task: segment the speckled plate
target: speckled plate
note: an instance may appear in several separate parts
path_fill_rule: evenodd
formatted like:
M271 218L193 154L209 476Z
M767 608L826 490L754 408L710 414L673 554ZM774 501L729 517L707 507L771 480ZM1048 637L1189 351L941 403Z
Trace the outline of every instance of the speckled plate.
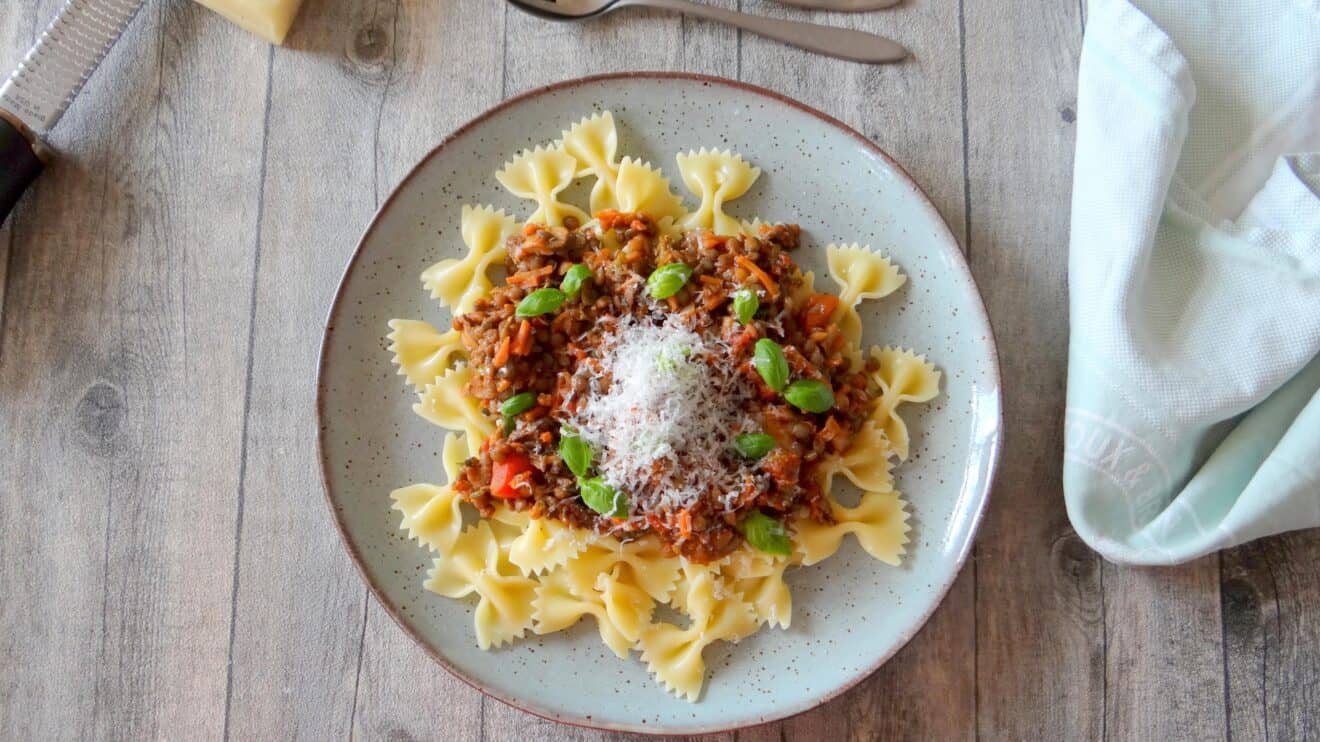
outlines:
M495 698L548 719L608 729L685 734L725 730L784 718L826 702L872 673L914 635L940 602L966 558L990 487L1000 441L1000 389L995 348L982 302L955 239L930 202L902 169L867 139L834 119L769 91L715 78L643 73L582 79L542 88L499 105L452 134L407 176L368 227L344 275L327 322L320 363L318 406L322 462L328 499L346 545L378 601L424 650L457 676ZM422 582L430 557L400 533L388 492L416 481L444 481L440 464L441 432L410 412L415 398L392 367L384 339L389 318L419 318L446 327L450 317L422 291L418 276L427 265L462 253L458 231L461 204L489 203L523 215L527 206L502 191L492 174L518 150L558 138L567 125L604 108L615 112L621 153L650 159L678 183L674 154L701 146L731 148L765 171L752 192L729 207L735 215L801 223L807 247L794 254L801 265L826 277L823 245L830 241L867 243L890 254L911 279L894 296L862 306L867 344L895 344L918 349L945 371L942 394L934 403L902 409L913 436L913 456L896 470L898 484L911 504L913 531L906 564L897 569L871 559L849 538L839 554L821 564L788 572L794 603L791 630L765 629L736 645L720 643L707 650L708 680L701 702L692 705L665 693L636 659L621 662L603 646L590 619L567 631L486 653L475 647L471 605L424 592Z

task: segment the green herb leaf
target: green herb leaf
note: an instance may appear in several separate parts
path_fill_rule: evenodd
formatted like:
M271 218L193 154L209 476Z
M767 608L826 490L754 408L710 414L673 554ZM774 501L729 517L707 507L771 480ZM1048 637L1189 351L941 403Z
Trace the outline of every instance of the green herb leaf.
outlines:
M741 324L746 325L750 323L759 308L759 299L754 291L744 288L734 292L732 302L735 315Z
M531 392L523 392L514 395L503 402L500 407L500 412L503 417L508 418L517 416L531 409L536 403L536 395Z
M658 268L649 276L646 285L649 294L656 299L666 299L678 293L691 277L693 270L688 265L681 263L669 263Z
M803 411L814 413L820 413L828 411L834 406L835 400L834 395L830 386L820 381L809 379L794 381L783 392L784 398L794 406Z
M778 392L783 390L788 381L789 373L789 368L782 349L776 342L763 338L755 343L753 362L754 366L767 385Z
M526 295L518 304L514 315L519 318L530 318L553 312L559 309L567 298L564 292L555 288L540 288Z
M656 357L656 369L671 375L676 371L680 362L685 362L691 355L693 350L690 346L670 344L662 347Z
M791 543L783 523L756 510L739 523L739 529L745 538L753 547L766 553L783 556L791 555Z
M734 443L735 450L743 457L749 459L760 459L776 447L776 440L770 435L763 433L746 433L736 436Z
M592 478L579 478L578 483L580 494L585 504L596 512L611 518L623 518L628 516L628 503L626 495L618 491L599 477Z
M576 298L578 295L584 282L595 277L589 267L583 264L574 264L566 273L561 283L560 288L567 298Z
M561 435L558 447L558 453L570 471L578 477L584 477L589 469L592 461L593 453L589 444L576 435L561 430Z

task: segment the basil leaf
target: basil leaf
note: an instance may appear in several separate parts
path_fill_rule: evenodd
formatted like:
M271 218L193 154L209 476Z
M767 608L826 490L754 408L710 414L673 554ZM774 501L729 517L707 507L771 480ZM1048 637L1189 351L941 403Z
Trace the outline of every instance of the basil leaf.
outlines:
M666 299L678 293L692 276L692 267L682 263L669 263L658 268L647 278L646 286L649 294L656 299Z
M691 357L692 347L684 345L666 345L661 348L656 357L656 364L657 370L671 375L677 371L678 364L686 361Z
M791 543L783 523L756 510L740 522L738 528L745 538L753 547L766 553L783 556L789 556L792 550Z
M559 309L567 298L564 292L555 288L540 288L526 295L518 304L514 315L519 318L530 318L553 312Z
M531 409L536 403L536 395L531 392L522 392L509 398L502 403L500 407L500 412L503 417L508 418L517 416Z
M788 381L789 373L789 368L781 347L776 342L763 338L756 342L754 349L753 365L767 385L778 392L783 390Z
M803 411L814 413L820 413L828 411L834 406L835 400L834 395L830 386L820 381L809 379L794 381L783 392L784 398L794 406Z
M733 307L735 315L741 324L746 325L750 323L759 308L759 300L755 292L745 288L737 291L733 294Z
M592 461L593 453L589 444L576 435L562 431L558 447L558 453L569 470L578 477L584 477L589 469Z
M776 440L770 435L763 433L747 433L736 436L734 443L735 450L743 457L749 459L760 459L776 447Z
M580 494L584 503L594 511L611 518L624 518L628 516L628 504L627 497L608 484L600 477L592 478L579 478L578 483Z
M580 292L582 286L585 281L594 278L594 275L589 267L583 264L574 264L567 272L562 280L560 288L567 298L576 298Z

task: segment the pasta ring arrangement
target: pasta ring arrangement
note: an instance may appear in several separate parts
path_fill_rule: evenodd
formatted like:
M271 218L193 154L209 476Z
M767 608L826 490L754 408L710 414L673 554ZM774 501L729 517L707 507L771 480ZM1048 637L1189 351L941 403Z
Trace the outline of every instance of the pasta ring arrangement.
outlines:
M524 223L488 206L464 206L460 225L466 257L439 261L420 276L425 289L454 315L447 332L417 320L393 319L387 336L394 363L419 394L415 413L449 431L443 441L444 484L412 484L391 493L406 534L436 554L424 587L443 596L475 600L475 639L483 650L568 628L589 615L609 649L622 659L635 651L664 688L695 703L705 682L704 648L719 640L737 642L767 624L788 629L793 599L783 577L788 567L813 565L834 554L850 533L871 557L896 566L907 552L908 515L891 470L909 455L909 435L899 408L936 397L941 375L923 356L895 347L862 348L858 303L890 296L907 278L884 255L855 243L824 248L837 293L820 292L789 256L801 239L797 226L738 220L725 206L750 191L761 171L734 153L702 150L677 155L677 172L700 204L690 210L657 167L619 155L615 120L608 110L574 124L557 142L521 152L495 175L499 185L533 205ZM564 190L583 177L593 179L588 212L561 199ZM839 474L863 493L855 506L845 506L830 493ZM665 621L662 605L687 617L684 622ZM492 283L491 268L503 268L502 285Z

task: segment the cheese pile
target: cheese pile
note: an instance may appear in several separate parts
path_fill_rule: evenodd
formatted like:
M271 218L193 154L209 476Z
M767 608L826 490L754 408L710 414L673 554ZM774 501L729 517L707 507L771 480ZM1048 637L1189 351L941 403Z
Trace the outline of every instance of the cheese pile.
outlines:
M196 0L202 4L249 31L275 44L282 43L302 3L302 0Z
M729 455L736 434L755 428L742 408L747 394L737 375L728 347L717 339L706 340L684 326L678 316L671 316L660 326L645 320L625 319L602 347L600 371L593 373L587 397L569 424L597 453L597 467L603 479L629 496L634 519L649 513L675 512L693 504L712 487L721 496L740 490L744 482L744 466Z

